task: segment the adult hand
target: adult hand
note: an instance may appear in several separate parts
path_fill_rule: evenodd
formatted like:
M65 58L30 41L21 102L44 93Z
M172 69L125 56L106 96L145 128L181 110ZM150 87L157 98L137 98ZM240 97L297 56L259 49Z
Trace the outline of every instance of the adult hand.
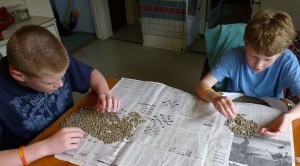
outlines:
M213 98L212 102L214 106L217 110L220 113L224 116L228 118L233 119L236 117L235 107L232 101L229 97L225 96L217 95L219 96L214 97L214 100Z
M98 102L97 100L96 110L100 112L111 112L111 111L115 112L119 111L120 107L120 101L112 94L110 93L112 92L107 92L109 93L102 93L98 95Z
M290 116L288 115L290 114L283 114L283 115L279 117L274 121L270 127L262 128L261 127L260 133L267 136L276 136L283 132L288 128L292 121Z
M66 127L68 128L63 128L61 129L53 135L48 138L44 140L44 142L46 146L45 150L48 156L49 155L53 155L61 153L69 150L76 149L79 147L79 144L84 135L84 131L82 129L75 127Z

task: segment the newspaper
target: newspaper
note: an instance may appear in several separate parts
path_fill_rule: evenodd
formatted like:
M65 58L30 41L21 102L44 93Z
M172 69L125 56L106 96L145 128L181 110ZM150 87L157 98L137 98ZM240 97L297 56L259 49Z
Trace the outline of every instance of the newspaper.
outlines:
M134 135L131 139L109 144L105 144L90 135L83 139L78 149L65 152L54 157L79 165L88 166L105 166L109 165L128 166L155 166L159 165L172 166L237 166L252 165L263 166L274 165L291 166L295 165L294 149L292 131L292 126L284 133L275 137L265 137L259 134L249 137L232 133L225 124L226 118L217 112L211 104L201 100L196 96L168 86L160 83L142 81L124 78L122 78L111 91L121 100L121 109L119 115L125 115L132 111L137 112L141 115L146 122L139 125L134 131ZM262 127L273 121L277 117L283 113L276 109L262 105L243 103L235 103L237 112L245 114L247 119L253 120L259 124L257 131Z

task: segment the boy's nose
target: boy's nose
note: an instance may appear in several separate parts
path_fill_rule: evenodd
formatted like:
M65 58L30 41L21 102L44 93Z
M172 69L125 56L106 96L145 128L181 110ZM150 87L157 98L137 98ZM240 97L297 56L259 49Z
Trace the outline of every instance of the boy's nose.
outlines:
M60 80L54 84L55 89L56 88L59 88L63 86L63 82L64 81Z
M261 60L256 60L254 64L255 67L261 67L263 65L263 61Z

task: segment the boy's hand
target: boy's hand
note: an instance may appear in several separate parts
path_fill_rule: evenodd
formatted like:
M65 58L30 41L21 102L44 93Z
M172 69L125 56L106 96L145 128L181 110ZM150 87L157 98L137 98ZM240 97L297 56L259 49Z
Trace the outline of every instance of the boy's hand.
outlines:
M84 131L82 129L75 127L66 127L68 128L63 128L56 132L55 134L44 140L46 149L43 151L47 153L46 155L53 155L61 153L70 150L79 148L78 147L80 142L84 135Z
M110 93L112 92L107 92L109 93L102 93L98 95L98 101L96 107L96 111L101 112L111 112L111 111L115 112L119 111L120 107L120 101L112 94Z
M217 110L220 113L224 116L228 118L233 119L236 117L235 107L232 101L229 97L219 95L215 97L212 102L214 106Z
M266 128L261 128L260 133L267 136L276 136L283 132L288 128L292 121L291 120L291 119L288 114L285 114L281 116L274 121L270 127Z

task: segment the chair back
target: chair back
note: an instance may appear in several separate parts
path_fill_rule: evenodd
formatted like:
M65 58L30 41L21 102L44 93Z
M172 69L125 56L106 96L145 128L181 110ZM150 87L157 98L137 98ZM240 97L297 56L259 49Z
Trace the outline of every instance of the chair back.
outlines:
M219 25L212 29L207 30L205 33L205 40L207 55L207 59L209 67L209 69L212 69L216 64L224 53L228 52L229 50L238 46L243 46L244 44L243 38L246 25L247 24L241 23L237 23L235 24L227 24ZM226 81L226 80L221 81L223 82L218 82L213 88L217 91L225 91L227 86Z
M210 68L213 68L214 66L219 60L222 55L231 49L238 46L243 46L244 44L243 38L246 25L246 24L242 23L239 23L235 24L229 24L219 25L212 29L207 30L205 33L205 40L207 55L208 62Z

